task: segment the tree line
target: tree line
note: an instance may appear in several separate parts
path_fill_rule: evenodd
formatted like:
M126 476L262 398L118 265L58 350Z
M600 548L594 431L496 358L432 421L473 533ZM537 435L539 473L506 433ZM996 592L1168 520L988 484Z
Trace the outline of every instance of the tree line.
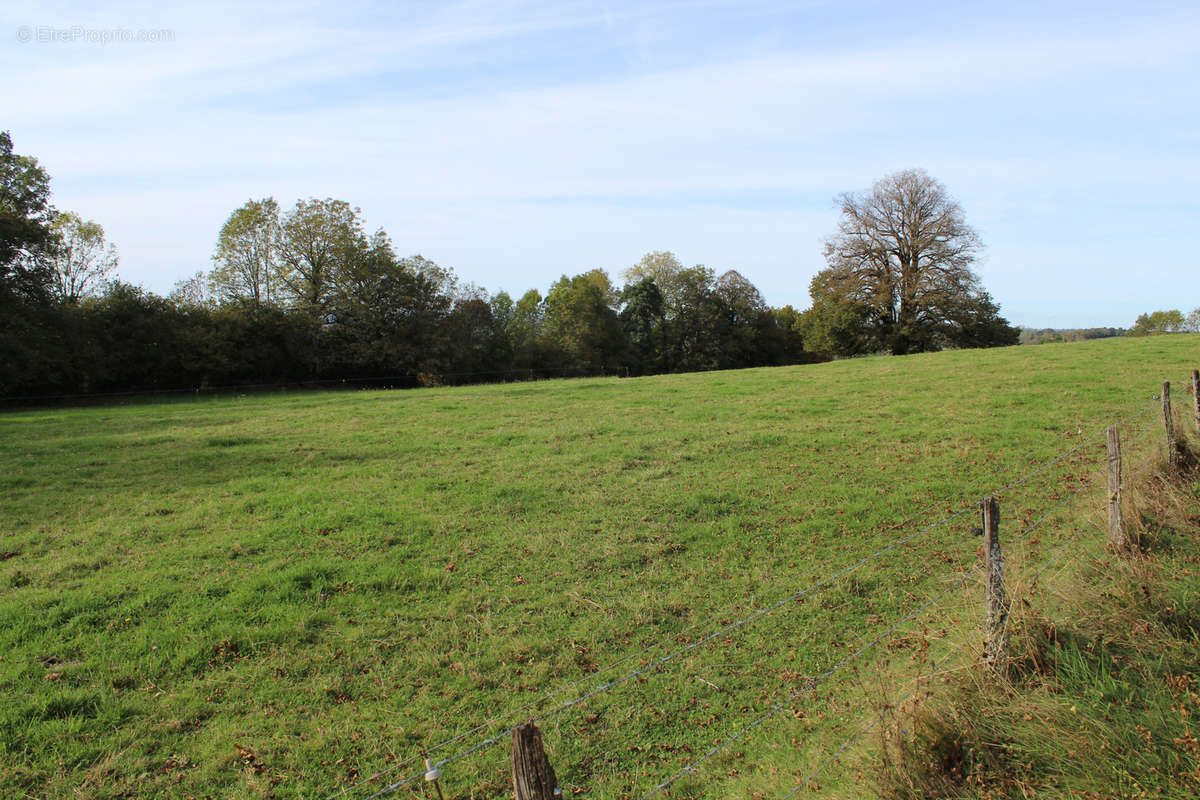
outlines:
M827 268L812 281L813 308L769 307L756 287L738 272L684 266L670 251L651 252L622 272L620 286L602 268L562 277L545 290L531 289L516 297L461 281L452 270L419 255L400 257L385 230L366 231L361 210L340 199L302 199L284 211L272 197L249 201L232 212L218 233L211 269L199 271L164 298L113 277L119 258L98 223L52 208L48 173L31 157L14 154L10 136L0 134L0 334L0 395L10 397L124 391L171 390L325 381L396 385L423 385L566 375L634 375L801 363L870 352L908 353L941 348L1015 343L1016 336L969 269L979 242L939 183L917 170L888 177L865 196L842 196L843 226L826 247ZM886 242L886 225L897 235Z
M1144 336L1165 333L1191 333L1200 332L1200 308L1195 308L1185 316L1182 311L1175 309L1161 310L1140 314L1135 321L1134 325L1128 330L1127 335L1132 336Z
M1128 331L1124 328L1106 327L1085 328L1087 329L1021 328L1019 344L1040 344L1084 341L1094 339L1119 337L1126 335Z
M1196 308L1186 315L1178 309L1159 310L1140 314L1131 328L1102 327L1082 329L1037 329L1023 328L1020 332L1020 344L1036 344L1080 341L1092 339L1125 336L1137 337L1171 333L1193 333L1200 332L1200 308Z

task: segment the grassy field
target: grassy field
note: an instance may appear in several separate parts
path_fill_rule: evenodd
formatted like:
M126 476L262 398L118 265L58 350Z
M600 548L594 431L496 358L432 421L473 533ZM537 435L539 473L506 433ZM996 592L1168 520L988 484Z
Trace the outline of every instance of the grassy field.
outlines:
M1200 336L1181 335L837 362L823 365L630 379L593 379L393 392L267 394L3 413L0 428L0 797L326 797L386 769L387 778L345 791L362 799L414 768L401 760L489 720L494 721L432 756L443 758L703 637L906 536L912 539L818 591L540 722L566 795L636 798L778 703L784 710L702 765L671 796L784 796L861 719L883 661L914 663L968 635L965 600L912 620L903 643L809 692L807 683L977 565L972 513L926 532L924 527L1075 446L1076 453L1005 494L1003 515L1014 528L1037 517L1091 474L1103 454L1102 426L1138 413L1127 438L1152 421L1162 379L1182 383L1200 357ZM506 790L507 739L444 767L443 785L453 797L500 797ZM1049 532L1020 542L1018 557L1036 560L1057 540Z

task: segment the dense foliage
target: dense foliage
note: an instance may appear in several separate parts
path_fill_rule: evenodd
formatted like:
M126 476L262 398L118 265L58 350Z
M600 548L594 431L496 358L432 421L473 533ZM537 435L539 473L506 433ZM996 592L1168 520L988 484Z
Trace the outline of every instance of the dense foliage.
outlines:
M452 271L420 256L399 258L385 230L367 233L359 209L341 200L310 198L283 211L273 198L253 199L234 211L219 231L212 270L180 282L167 299L108 276L118 261L99 224L49 206L49 177L33 158L13 154L10 137L0 136L0 355L0 396L11 398L113 392L205 389L262 384L332 382L406 386L572 375L666 373L799 363L868 352L903 352L1016 343L1016 334L967 268L976 243L959 218L950 213L950 240L917 241L892 283L871 288L865 278L873 257L848 225L830 242L830 267L813 280L813 309L769 308L754 284L733 270L721 274L701 265L685 267L670 252L652 252L624 272L620 287L601 269L559 278L544 294L533 288L519 298L461 283ZM915 172L918 186L943 203L940 186Z
M465 295L443 269L419 258L397 260L333 296L318 315L308 309L237 299L215 304L163 298L126 283L111 282L102 295L71 304L47 300L8 320L10 354L0 375L0 391L10 397L42 394L213 388L251 384L338 381L406 386L586 374L634 374L786 364L815 360L765 306L746 315L721 296L716 280L697 287L696 305L679 318L667 319L639 301L656 288L647 281L621 292L600 286L608 278L600 271L559 279L544 298L533 291L514 306L507 296ZM619 305L622 293L632 300Z
M769 309L753 284L733 271L719 276L705 267L684 268L668 253L655 253L662 287L636 267L628 271L629 284L617 288L602 269L560 278L544 294L532 289L518 300L460 283L452 271L420 256L399 258L384 230L367 234L358 208L336 199L304 199L283 213L273 198L253 200L233 212L219 233L212 270L181 282L167 299L118 280L101 281L117 262L111 245L106 249L101 226L49 206L49 177L33 158L14 154L7 133L0 140L0 309L4 315L0 397L188 389L328 381L401 386L589 374L638 374L787 364L815 360L796 333L797 315Z
M1142 336L1163 333L1196 332L1200 331L1200 308L1194 309L1186 316L1178 309L1159 310L1139 315L1135 321L1134 325L1128 330L1127 335L1134 336Z

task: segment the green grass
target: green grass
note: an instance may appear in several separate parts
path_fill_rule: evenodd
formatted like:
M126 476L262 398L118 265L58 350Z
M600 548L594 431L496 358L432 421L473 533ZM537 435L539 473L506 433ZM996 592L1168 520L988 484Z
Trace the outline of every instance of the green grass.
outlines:
M985 680L983 670L964 671L950 677L926 702L899 715L880 751L889 755L875 769L883 795L891 800L937 798L1055 798L1102 797L1191 799L1200 796L1200 744L1195 721L1200 710L1197 667L1200 662L1200 545L1200 470L1173 475L1158 467L1141 480L1133 480L1130 524L1141 531L1141 550L1131 559L1107 551L1100 536L1076 542L1044 581L1018 598L1010 652L1015 656L1004 679Z
M433 757L445 756L815 582L1077 444L1118 418L1151 410L1163 378L1181 382L1200 357L1200 336L1179 336L834 362L824 365L631 379L595 379L395 392L269 394L10 413L0 416L0 725L0 797L322 797L494 716L502 720ZM969 513L862 567L836 584L541 723L565 792L595 797L636 797L791 693L976 563ZM785 792L862 714L870 677L803 695L803 708L771 720L706 766L674 796ZM1103 440L1098 440L1009 495L1003 514L1014 523L1031 518L1098 464ZM443 785L453 797L500 797L506 790L506 742L444 768ZM560 694L510 720L503 715L553 690ZM1020 551L1032 559L1053 543L1049 535ZM666 638L667 648L634 655Z

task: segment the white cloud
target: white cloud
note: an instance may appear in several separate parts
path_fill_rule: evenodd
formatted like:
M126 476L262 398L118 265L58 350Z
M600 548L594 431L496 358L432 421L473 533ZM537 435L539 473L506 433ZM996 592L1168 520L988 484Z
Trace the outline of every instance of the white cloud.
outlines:
M223 216L247 198L273 194L285 205L302 196L338 196L363 207L371 225L385 225L401 245L456 264L464 276L490 286L542 285L559 273L598 265L619 269L647 248L674 247L694 260L743 269L774 302L800 302L819 257L820 235L832 228L834 192L865 187L890 170L923 165L950 187L993 247L987 270L998 275L997 296L1004 299L1009 258L1038 262L1037 251L1020 251L1008 237L1029 236L1049 246L1056 230L1093 231L1096 221L1068 224L1081 201L1120 211L1133 229L1148 198L1200 177L1200 159L1153 152L1109 133L1124 112L1106 103L1102 91L1146 75L1185 85L1195 75L1200 25L1186 15L1075 33L987 30L955 39L695 60L671 70L598 73L585 81L527 74L488 86L445 86L438 99L417 99L389 87L381 76L460 65L482 70L498 49L543 34L596 29L598 35L626 34L646 48L664 46L662 28L639 7L465 2L372 25L372 9L342 4L334 15L309 9L286 15L247 3L189 12L134 5L90 12L29 6L5 13L16 24L84 24L174 28L175 44L9 46L0 63L23 74L0 88L19 151L35 153L54 175L58 203L101 220L123 251L123 273L163 292L173 280L204 265ZM1067 264L1104 258L1085 240ZM798 198L791 209L752 198L771 194ZM334 93L331 86L356 89L349 97ZM1146 99L1148 116L1165 112Z

